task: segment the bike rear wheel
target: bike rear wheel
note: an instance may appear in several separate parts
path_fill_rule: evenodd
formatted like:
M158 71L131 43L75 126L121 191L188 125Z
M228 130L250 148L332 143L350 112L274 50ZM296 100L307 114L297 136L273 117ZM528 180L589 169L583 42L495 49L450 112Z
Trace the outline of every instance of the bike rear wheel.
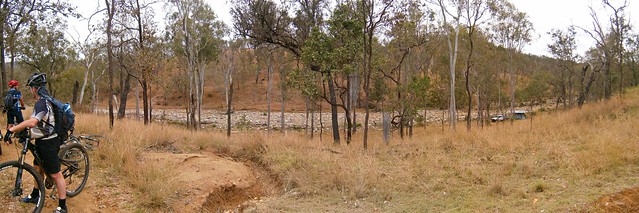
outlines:
M86 184L89 176L89 157L86 151L83 146L77 143L69 143L62 146L59 154L61 161L61 170L66 182L66 195L69 197L73 197L77 195L82 191Z
M21 167L19 161L9 161L0 164L0 207L6 212L40 212L44 206L45 196L45 187L41 177L32 166L25 164ZM35 202L36 203L26 203L21 201L23 197L30 195L35 186L37 186L39 195ZM19 168L22 168L22 174L18 176ZM20 177L20 183L16 184L18 177Z
M104 136L95 134L90 134L92 135L80 136L80 137L83 143L83 144L87 150L92 151L95 147L99 146L101 142L110 140Z

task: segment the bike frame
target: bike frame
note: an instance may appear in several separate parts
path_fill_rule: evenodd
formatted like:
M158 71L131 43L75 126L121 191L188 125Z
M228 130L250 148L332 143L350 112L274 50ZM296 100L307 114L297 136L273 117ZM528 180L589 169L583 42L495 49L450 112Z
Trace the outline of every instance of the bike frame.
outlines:
M14 191L13 195L18 196L22 195L21 186L22 182L21 178L23 173L23 169L27 152L31 152L34 157L35 161L40 165L42 165L42 161L40 157L35 150L37 146L32 141L31 137L19 137L25 140L24 142L17 142L23 144L23 148L19 157L19 162L20 166L18 169ZM70 175L75 172L66 173L69 169L68 164L66 169L60 171L65 179ZM57 187L54 183L51 193L48 197L55 198L55 194ZM39 170L37 176L46 186L45 180L41 175ZM48 173L44 172L46 177L50 180L54 180ZM61 164L65 164L68 162L65 160L60 158ZM64 142L62 145L66 144L68 142Z
M28 151L30 151L33 155L37 162L41 163L41 161L39 155L35 151L35 147L36 145L32 143L30 139L25 138L25 142L23 144L23 148L19 157L19 161L20 165L18 168L16 179L15 187L13 191L13 196L18 196L22 195L21 185L22 183L22 176L24 168L25 161L25 157ZM42 179L41 175L38 173L36 178Z

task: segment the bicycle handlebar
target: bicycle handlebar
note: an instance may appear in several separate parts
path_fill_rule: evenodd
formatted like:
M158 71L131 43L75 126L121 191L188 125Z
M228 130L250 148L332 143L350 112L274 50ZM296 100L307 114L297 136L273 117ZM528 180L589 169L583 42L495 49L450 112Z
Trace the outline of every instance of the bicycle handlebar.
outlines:
M21 139L26 139L30 138L30 134L28 129L25 129L19 132L15 132L13 136L13 137Z

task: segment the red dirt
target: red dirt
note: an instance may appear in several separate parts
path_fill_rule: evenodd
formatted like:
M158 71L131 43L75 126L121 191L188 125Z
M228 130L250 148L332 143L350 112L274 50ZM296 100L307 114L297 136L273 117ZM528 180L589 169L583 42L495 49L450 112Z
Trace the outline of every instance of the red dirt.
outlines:
M634 188L627 189L620 192L604 196L600 198L596 201L592 203L584 210L581 212L639 212L639 186Z

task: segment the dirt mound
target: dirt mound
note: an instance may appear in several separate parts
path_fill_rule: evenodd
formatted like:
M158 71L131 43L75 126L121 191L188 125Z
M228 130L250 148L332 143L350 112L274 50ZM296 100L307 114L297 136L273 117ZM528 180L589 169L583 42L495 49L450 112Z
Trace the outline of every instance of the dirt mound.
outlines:
M181 171L176 172L175 183L179 185L178 198L172 205L172 212L212 212L241 211L244 207L243 202L262 197L262 188L256 177L258 177L251 168L243 163L227 158L217 156L213 154L176 154L164 152L145 152L142 157L144 164L154 164L158 166L173 166ZM116 182L117 177L97 168L92 168L91 175L85 189L78 196L69 199L68 204L73 211L80 212L127 212L125 209L134 203L133 193L129 188L116 184L99 184L95 178L103 178L114 179L114 181L100 181L104 182ZM17 159L16 150L11 146L1 145L4 151L0 158L0 162ZM57 205L57 201L47 198L44 212L52 211ZM28 162L32 161L29 154Z
M180 199L172 205L174 212L195 212L210 211L241 210L243 202L261 196L261 191L254 174L251 168L242 163L213 155L193 154L146 153L143 157L145 162L157 164L160 166L165 166L172 165L181 170L175 174L177 174L176 180L180 187L179 192Z
M581 212L639 212L639 186L634 188L627 189L620 192L604 196L589 205L587 209L586 209Z

